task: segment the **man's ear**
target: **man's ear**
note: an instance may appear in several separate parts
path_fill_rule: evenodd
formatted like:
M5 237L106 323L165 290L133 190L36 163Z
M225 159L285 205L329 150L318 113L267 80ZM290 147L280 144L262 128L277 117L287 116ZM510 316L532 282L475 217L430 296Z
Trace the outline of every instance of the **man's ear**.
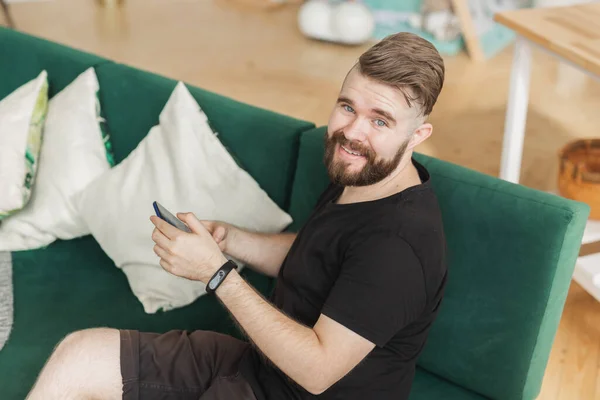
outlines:
M432 124L428 123L423 123L414 130L412 134L408 145L406 150L412 150L431 136L433 129Z

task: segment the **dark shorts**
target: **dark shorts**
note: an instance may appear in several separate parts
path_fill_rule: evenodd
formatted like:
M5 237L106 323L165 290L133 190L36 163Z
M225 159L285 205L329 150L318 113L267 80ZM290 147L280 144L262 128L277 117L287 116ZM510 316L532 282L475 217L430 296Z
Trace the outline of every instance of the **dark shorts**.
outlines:
M251 387L238 371L238 363L250 344L226 335L208 331L171 331L163 334L147 333L129 330L120 330L120 350L121 372L123 380L123 400L181 399L186 400L256 400Z

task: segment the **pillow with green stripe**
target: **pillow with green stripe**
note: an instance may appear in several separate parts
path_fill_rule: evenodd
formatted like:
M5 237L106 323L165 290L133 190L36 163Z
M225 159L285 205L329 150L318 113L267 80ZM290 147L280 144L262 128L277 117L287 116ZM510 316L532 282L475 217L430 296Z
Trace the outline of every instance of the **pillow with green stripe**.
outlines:
M0 220L5 218L19 211L30 201L32 188L35 183L44 123L47 114L48 102L48 89L47 72L44 70L34 79L24 84L0 101Z
M32 249L46 246L57 239L67 240L89 234L89 230L74 208L71 198L73 194L83 189L91 182L114 166L109 137L104 125L98 98L99 85L95 71L92 66L81 74L63 90L50 100L41 148L38 173L29 203L20 211L4 219L0 225L0 251L12 251Z

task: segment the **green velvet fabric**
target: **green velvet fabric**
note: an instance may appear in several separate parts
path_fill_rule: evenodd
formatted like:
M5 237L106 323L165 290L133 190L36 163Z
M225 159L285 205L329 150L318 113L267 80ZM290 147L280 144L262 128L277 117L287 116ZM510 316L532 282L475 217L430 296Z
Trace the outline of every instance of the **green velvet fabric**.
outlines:
M411 399L475 399L484 396L499 399L534 399L539 391L548 357L564 304L589 209L586 205L509 183L442 161L418 154L414 156L428 168L441 205L448 242L449 279L444 302L419 363ZM209 329L241 336L230 317L214 297L202 297L187 307L153 315L146 314L130 289L124 275L102 251L91 236L71 241L58 241L45 249L13 253L14 325L9 340L0 352L0 399L23 399L50 353L63 336L74 330L102 326L160 332L172 329ZM222 141L243 168L251 174L275 202L290 213L295 220L289 230L299 230L328 182L323 163L323 136L326 128L312 129L313 124L247 105L188 85ZM49 75L51 97L91 65L95 66L101 86L100 99L105 113L117 163L123 160L158 121L158 116L177 82L31 36L0 28L0 99L35 76L45 67ZM271 291L273 281L244 270L244 274L263 294Z
M483 400L487 398L478 394L456 385L432 374L421 368L417 368L415 377L409 400Z
M14 305L14 323L10 338L0 353L0 383L2 399L23 399L43 365L60 338L75 330L103 326L161 332L171 329L210 329L243 338L229 315L214 297L202 297L187 307L153 315L144 313L140 303L133 295L124 275L103 252L91 236L75 240L56 242L45 249L13 253ZM9 30L0 28L0 93L9 93L45 68L49 73L52 95L62 89L90 65L95 65L101 88L99 95L117 162L122 161L137 145L154 125L176 82L153 74L121 65L63 46ZM237 161L259 184L278 205L287 210L301 132L314 126L311 122L302 121L238 102L188 85L190 91L209 118L211 124L221 140ZM265 296L272 290L273 280L244 269L243 275Z
M290 227L290 231L298 231L309 217L318 199L329 183L329 179L325 168L323 159L324 153L324 142L325 128L321 127L305 132L300 139L300 148L298 154L298 160L290 204L289 212L293 219L293 222Z
M188 85L188 89L206 114L211 125L224 145L237 160L240 166L245 169L280 207L287 209L295 167L300 133L314 126L312 123L299 120L252 106ZM117 162L123 160L137 145L148 132L152 126L158 123L159 115L177 82L154 74L122 65L113 63L102 65L97 71L101 88L100 99L105 112L112 140L113 148Z
M6 28L0 27L0 99L5 97L20 86L33 79L44 69L48 71L49 91L49 96L52 97L70 83L81 73L91 66L96 66L109 61L103 58L36 37Z
M532 399L537 397L569 287L589 211L587 205L504 181L424 156L419 158L432 174L434 186L440 198L447 237L450 275L447 294L438 319L432 329L429 342L420 360L423 367L454 382L491 397L506 399Z
M510 183L440 160L417 154L415 158L428 168L442 210L448 246L449 278L445 299L419 362L420 366L450 381L486 396L501 399L534 399L539 392L545 368L563 308L589 210L587 205ZM290 211L298 223L307 216L328 181L322 160L324 127L303 133Z
M13 253L14 309L14 325L9 339L0 353L0 398L7 400L24 399L54 347L65 335L76 330L95 327L125 328L153 332L163 332L173 329L205 329L229 333L241 337L228 313L214 296L203 296L190 305L164 313L146 314L138 300L132 294L125 276L110 260L91 236L73 240L56 242L45 249ZM266 294L270 289L270 280L244 268L242 273L260 292Z

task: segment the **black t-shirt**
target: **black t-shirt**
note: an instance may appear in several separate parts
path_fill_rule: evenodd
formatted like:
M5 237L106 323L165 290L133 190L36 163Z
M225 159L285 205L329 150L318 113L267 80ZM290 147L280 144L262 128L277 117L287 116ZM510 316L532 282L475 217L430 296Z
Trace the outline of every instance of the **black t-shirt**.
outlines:
M416 360L424 345L430 326L436 315L442 298L446 280L446 246L439 207L426 169L413 160L423 183L383 199L347 204L335 204L344 187L331 184L322 194L312 214L300 231L283 263L271 301L288 316L309 327L313 327L322 313L377 345L372 352L348 374L320 395L314 396L290 379L255 348L251 348L242 359L239 369L253 387L259 400L308 399L370 399L407 399L414 377Z

